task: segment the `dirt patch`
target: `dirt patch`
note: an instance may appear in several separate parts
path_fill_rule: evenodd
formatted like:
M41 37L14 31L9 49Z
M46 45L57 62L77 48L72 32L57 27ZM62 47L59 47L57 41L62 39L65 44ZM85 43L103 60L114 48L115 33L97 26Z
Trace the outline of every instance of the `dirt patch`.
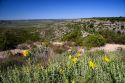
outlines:
M117 44L106 44L105 46L92 48L90 51L101 50L103 50L107 52L112 51L120 50L125 49L125 45Z

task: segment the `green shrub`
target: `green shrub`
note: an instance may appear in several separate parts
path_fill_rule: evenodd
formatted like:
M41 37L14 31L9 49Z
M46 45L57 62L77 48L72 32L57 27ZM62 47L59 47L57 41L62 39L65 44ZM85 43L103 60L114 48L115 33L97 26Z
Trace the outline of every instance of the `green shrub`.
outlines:
M31 30L17 29L8 29L6 30L0 31L0 49L1 51L4 50L12 49L16 47L16 45L23 43L25 43L27 41L37 41L41 38L39 38L39 33L33 32L29 31Z
M96 32L100 34L106 39L107 44L108 43L112 43L121 44L125 44L125 34L121 34L112 30L104 29L106 30L101 29L98 31Z
M29 63L26 65L20 67L16 67L16 65L14 68L8 67L9 68L5 71L0 71L0 83L32 83L30 82L35 83L105 83L124 83L125 79L125 65L124 67L125 61L121 62L118 57L121 55L121 52L117 53L118 52L114 52L106 53L110 61L111 62L106 62L103 60L104 56L105 53L101 51L97 51L93 52L86 52L83 56L79 57L77 63L74 64L68 57L68 56L62 56L59 62L57 61L48 65L48 67L44 68L40 65L32 64L30 64L30 61L28 61ZM88 63L89 61L93 61L96 65L97 66L93 69L90 67ZM42 53L38 52L36 53L40 54ZM57 60L57 58L55 59ZM37 57L37 54L36 55Z
M115 43L121 44L125 44L125 35L120 35L120 36L116 38Z
M77 28L73 30L63 36L62 40L64 41L68 41L75 42L75 45L80 45L80 47L83 43L83 39L82 35L81 30L80 28Z
M86 46L88 48L94 47L103 46L106 42L105 38L103 38L103 36L97 34L93 34L88 36L84 39L84 46Z
M63 36L62 40L65 41L74 41L75 42L80 36L81 38L81 31L79 29L75 29L71 31Z

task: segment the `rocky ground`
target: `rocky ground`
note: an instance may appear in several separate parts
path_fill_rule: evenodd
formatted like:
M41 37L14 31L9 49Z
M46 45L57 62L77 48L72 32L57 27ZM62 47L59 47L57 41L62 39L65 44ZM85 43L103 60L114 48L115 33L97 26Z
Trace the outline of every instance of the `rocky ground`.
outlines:
M106 44L105 46L92 48L91 51L99 50L103 50L107 52L110 51L114 51L121 50L125 49L125 45L117 44Z
M125 45L117 44L108 44L108 43L104 46L91 48L90 51L103 50L106 52L115 51L120 50L124 50L125 49ZM15 49L11 50L5 51L0 52L0 59L3 59L7 57L8 55L6 54L10 54L11 55L12 54L13 55L19 52L20 52L24 51L20 49ZM52 44L56 46L63 46L64 42L53 42ZM85 49L81 47L77 47L78 51L86 52L85 51ZM70 51L70 48L69 49Z

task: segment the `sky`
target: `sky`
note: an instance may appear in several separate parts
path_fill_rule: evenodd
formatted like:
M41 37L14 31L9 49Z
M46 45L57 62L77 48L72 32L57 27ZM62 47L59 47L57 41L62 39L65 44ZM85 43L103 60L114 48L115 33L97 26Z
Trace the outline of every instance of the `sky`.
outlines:
M0 0L0 20L7 20L24 19L67 19L80 18L97 17L112 17L125 16L125 0Z

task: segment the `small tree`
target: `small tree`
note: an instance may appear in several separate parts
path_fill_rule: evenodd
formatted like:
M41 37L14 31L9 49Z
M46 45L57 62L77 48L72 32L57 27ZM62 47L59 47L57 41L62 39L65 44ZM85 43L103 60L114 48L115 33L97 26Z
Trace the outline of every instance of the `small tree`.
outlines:
M79 28L76 28L70 32L64 35L62 39L64 41L68 41L75 42L75 45L77 45L81 46L83 43L83 39L81 31L82 30L78 27Z
M88 36L84 39L84 41L83 45L87 47L88 48L94 47L103 46L106 42L105 38L102 37L104 36L97 34L93 34Z

